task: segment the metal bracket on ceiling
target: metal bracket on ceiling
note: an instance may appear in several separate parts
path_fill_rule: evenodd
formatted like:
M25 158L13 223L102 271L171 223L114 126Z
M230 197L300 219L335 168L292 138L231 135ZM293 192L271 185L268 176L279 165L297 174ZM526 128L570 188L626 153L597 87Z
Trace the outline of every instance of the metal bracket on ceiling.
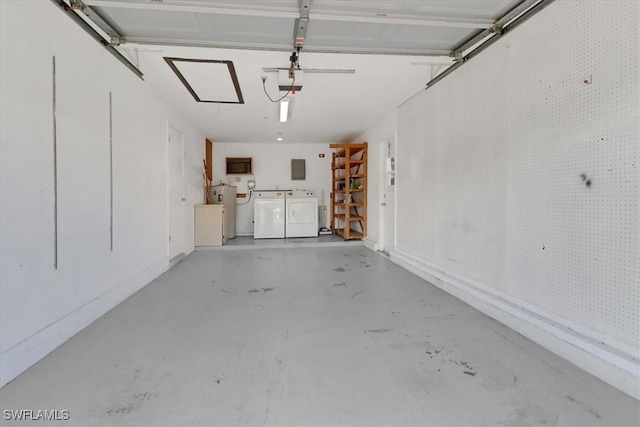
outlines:
M486 39L495 35L502 35L504 32L504 27L514 20L535 7L540 3L544 3L544 0L523 0L506 14L495 22L492 26L476 34L460 45L450 53L450 57L453 57L458 62L458 57L464 54L464 52L484 41Z
M309 15L311 7L312 0L299 0L300 17L295 21L294 40L294 48L300 50L303 46L305 39L309 22Z
M109 45L112 46L119 46L123 41L121 37L113 36L111 36L109 41Z
M307 31L312 0L299 0L300 17L296 19L295 24L293 45L294 51L290 57L291 64L289 70L289 78L294 79L295 70L299 68L299 54L304 44Z
M71 9L76 10L78 10L84 12L86 8L86 5L80 0L70 0L70 5Z
M125 40L112 24L107 21L97 10L92 7L88 6L81 0L70 0L70 5L71 9L82 13L98 28L108 36L108 46L118 46L123 43L125 43Z
M299 58L298 54L300 49L298 46L296 49L289 58L291 62L290 64L289 71L289 78L294 80L295 76L295 70L299 70L300 69L299 64Z
M109 39L105 38L104 34L102 34L93 26L98 24L93 18L96 14L80 0L73 0L68 4L63 0L51 0L51 2L57 6L71 19L88 33L91 37L99 43L109 52L140 78L143 79L143 73L117 50L112 46L114 37L118 38L117 42L119 43L121 36L114 31L113 34L109 34ZM77 11L82 12L87 18L83 18ZM93 25L88 22L92 21Z
M503 36L555 1L556 0L524 0L517 6L500 19L490 28L476 35L449 54L455 59L455 63L427 83L426 89L431 87L461 66L466 62L479 54L498 40ZM472 48L465 56L464 51Z

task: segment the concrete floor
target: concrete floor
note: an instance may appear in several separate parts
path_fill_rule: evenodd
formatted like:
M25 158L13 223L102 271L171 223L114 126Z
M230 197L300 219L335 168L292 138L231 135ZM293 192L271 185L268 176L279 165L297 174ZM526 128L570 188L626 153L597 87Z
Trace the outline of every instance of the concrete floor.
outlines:
M639 402L618 391L360 245L284 249L262 248L196 252L90 326L1 390L0 409L68 409L71 419L61 425L513 425L640 425Z

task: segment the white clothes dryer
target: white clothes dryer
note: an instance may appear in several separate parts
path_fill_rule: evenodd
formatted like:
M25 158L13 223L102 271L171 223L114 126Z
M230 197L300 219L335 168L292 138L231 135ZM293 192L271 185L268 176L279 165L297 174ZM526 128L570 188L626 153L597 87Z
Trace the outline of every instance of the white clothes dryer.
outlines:
M314 191L308 190L294 190L285 192L286 218L285 237L318 237L318 201Z

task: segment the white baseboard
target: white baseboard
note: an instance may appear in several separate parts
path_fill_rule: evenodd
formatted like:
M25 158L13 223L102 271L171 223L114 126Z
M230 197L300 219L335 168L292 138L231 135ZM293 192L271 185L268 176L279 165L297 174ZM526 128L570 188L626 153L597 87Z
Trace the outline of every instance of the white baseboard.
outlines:
M90 301L0 354L0 387L2 387L96 320L159 276L170 268L169 260L165 259L117 285L105 293Z
M379 245L377 240L373 240L368 237L364 237L366 238L362 239L364 246L369 249L376 252L379 250Z
M390 260L439 288L461 300L586 371L640 401L640 363L638 356L640 350L582 326L546 312L538 307L518 301L504 293L456 275L402 251L397 250L390 252Z

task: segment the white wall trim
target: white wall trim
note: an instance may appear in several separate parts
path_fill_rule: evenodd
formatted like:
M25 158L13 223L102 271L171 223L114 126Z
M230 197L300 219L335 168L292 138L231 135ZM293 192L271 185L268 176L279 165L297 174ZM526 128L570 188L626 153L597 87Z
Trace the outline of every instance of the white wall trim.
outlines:
M371 250L376 252L379 251L380 246L377 240L374 240L367 236L363 239L362 240L365 247Z
M572 322L546 312L538 307L517 300L501 292L448 271L412 255L396 249L390 253L390 260L461 300L579 367L640 401L640 363L637 349L627 345L622 345L613 338L603 339L603 334L589 330L583 326L578 327ZM618 349L611 344L616 342Z
M0 354L0 387L4 386L72 337L162 274L170 268L168 258L163 260L151 266L112 288L37 332Z

